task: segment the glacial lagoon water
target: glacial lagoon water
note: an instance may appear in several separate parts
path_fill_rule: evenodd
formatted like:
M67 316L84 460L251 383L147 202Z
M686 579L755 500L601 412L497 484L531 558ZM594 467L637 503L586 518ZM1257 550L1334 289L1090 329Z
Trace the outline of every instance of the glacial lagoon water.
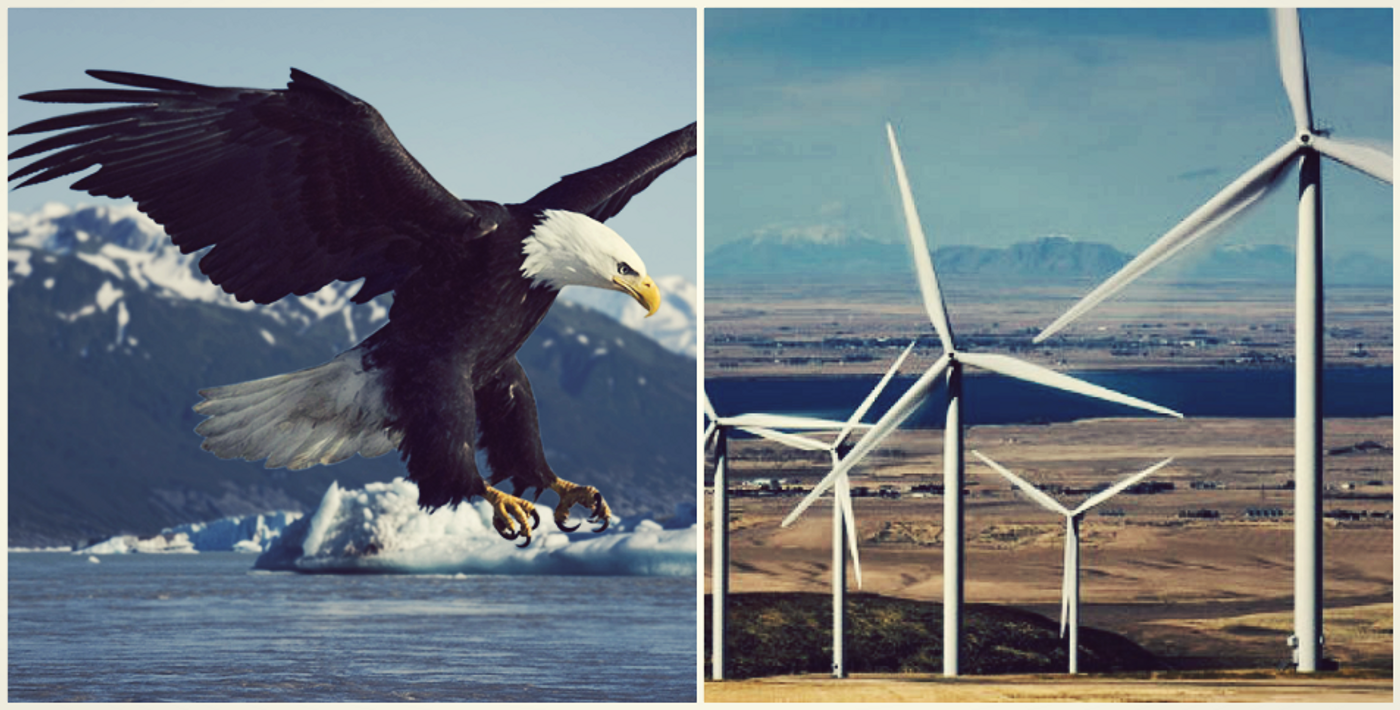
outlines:
M64 553L9 553L8 700L13 701L301 701L692 702L697 699L696 590L694 577L606 577L463 575L312 575L250 571L254 556L231 553L107 555L94 564L87 556Z
M1087 381L1182 412L1189 417L1292 418L1293 413L1294 375L1291 368L1207 370L1130 370L1069 373ZM719 413L770 412L845 420L879 380L877 374L865 377L781 378L744 379L730 378L706 380L706 391ZM971 369L964 380L964 422L970 425L1063 422L1089 418L1157 415L996 375L983 375ZM1393 367L1349 368L1328 368L1324 374L1324 417L1371 417L1392 415ZM916 376L899 376L892 381L864 419L874 423L913 383ZM909 428L942 428L945 409L931 404L921 408L905 426Z

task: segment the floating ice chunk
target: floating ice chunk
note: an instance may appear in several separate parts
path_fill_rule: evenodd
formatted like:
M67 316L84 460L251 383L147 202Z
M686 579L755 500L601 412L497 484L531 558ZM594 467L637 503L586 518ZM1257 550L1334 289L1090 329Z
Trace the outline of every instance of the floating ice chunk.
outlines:
M414 484L400 478L388 483L370 483L362 489L346 490L332 484L315 514L289 527L255 563L255 568L327 573L391 573L556 575L637 575L687 576L696 574L697 530L693 504L688 504L664 525L648 519L614 519L607 532L563 534L553 523L553 512L547 505L536 505L541 521L530 546L521 548L499 536L491 525L492 508L482 499L429 513L418 508L418 490Z

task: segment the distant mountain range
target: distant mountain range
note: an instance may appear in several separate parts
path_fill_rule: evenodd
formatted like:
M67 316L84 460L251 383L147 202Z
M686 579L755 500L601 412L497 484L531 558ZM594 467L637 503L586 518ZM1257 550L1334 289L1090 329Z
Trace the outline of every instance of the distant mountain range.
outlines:
M866 278L914 278L907 244L881 241L859 231L835 226L804 228L768 229L714 247L705 254L705 277L708 283L722 285L762 278L772 282L810 281L819 277ZM932 254L939 275L1013 278L1022 283L1104 279L1114 273L1134 256L1102 243L1077 241L1061 236L1047 236L1001 248L960 245L937 247ZM1293 251L1282 246L1227 244L1186 254L1176 262L1165 264L1153 274L1165 278L1290 283L1294 280ZM1333 285L1388 285L1392 282L1391 260L1363 254L1326 255L1326 279Z
M197 255L181 255L157 226L133 209L50 207L36 214L9 214L9 545L31 547L77 543L120 534L150 535L177 524L276 510L313 510L333 479L348 488L405 475L396 454L292 472L263 470L261 464L220 460L201 450L193 406L200 388L272 375L320 364L381 326L388 319L388 296L358 307L348 303L356 285L335 284L307 297L289 297L267 307L238 302L198 274ZM614 318L562 298L518 356L532 379L550 464L564 477L603 488L615 513L668 515L695 496L695 386L694 333L695 287L682 279L662 279L669 300L652 320L664 326L651 331L677 353Z

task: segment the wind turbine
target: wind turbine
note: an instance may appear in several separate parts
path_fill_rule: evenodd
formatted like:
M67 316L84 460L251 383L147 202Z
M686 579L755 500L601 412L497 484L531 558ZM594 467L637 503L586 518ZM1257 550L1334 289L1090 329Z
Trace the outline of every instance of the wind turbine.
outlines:
M1321 655L1323 597L1321 544L1322 442L1323 289L1322 274L1321 158L1329 158L1392 185L1393 158L1383 150L1335 138L1313 129L1303 38L1296 9L1273 10L1273 24L1280 72L1295 123L1295 135L1201 206L1035 337L1034 342L1040 343L1190 244L1215 231L1279 186L1295 161L1300 163L1295 309L1296 356L1295 363L1295 633L1289 644L1296 648L1294 659L1300 672L1316 672Z
M832 562L833 618L833 648L832 677L845 678L844 620L846 581L843 537L848 541L858 585L863 587L852 501L848 476L844 475L836 484L833 517L833 558ZM833 467L838 464L844 452L850 451L849 445L843 448L845 440L861 420L899 369L916 344L916 339L899 356L849 419L834 441L829 445L813 442L827 450Z
M839 441L855 427L869 428L857 421L843 422L814 418L754 413L725 417L718 416L706 393L704 400L705 412L711 421L704 434L705 444L714 446L716 461L714 484L712 522L712 676L714 680L723 680L728 580L728 546L727 525L729 518L726 476L727 460L727 443L730 430L736 429L767 439L805 450L828 450L828 445L813 439L781 430L812 432L825 431L842 431ZM849 488L842 504L838 493L834 529L839 532L841 506L850 507ZM844 559L839 572L844 575ZM840 555L839 540L836 555Z
M1065 516L1066 530L1061 608L1061 638L1065 635L1068 626L1069 636L1068 674L1078 674L1078 656L1079 558L1080 527L1085 514L1122 491L1165 466L1174 459L1169 458L1158 463L1145 470L1124 479L1087 499L1075 509L1070 510L1032 484L1020 478L974 449L974 454L995 471L1007 479L1042 507Z
M945 676L958 676L958 641L961 635L961 609L963 593L963 513L961 497L964 469L962 423L962 371L965 364L1041 385L1177 417L1181 413L1005 355L964 352L957 349L892 126L887 124L887 133L902 200L917 273L925 309L939 337L944 353L786 518L781 525L790 525L824 492L835 484L882 442L924 403L946 372L947 413L944 447L944 524L943 671Z

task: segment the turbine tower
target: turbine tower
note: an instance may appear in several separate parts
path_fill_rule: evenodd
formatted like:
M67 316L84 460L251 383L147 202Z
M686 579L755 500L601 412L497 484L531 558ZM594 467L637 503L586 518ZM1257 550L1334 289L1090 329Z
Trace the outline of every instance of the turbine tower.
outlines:
M728 581L728 547L727 524L729 520L726 477L728 436L731 429L736 429L770 440L805 449L827 450L826 444L781 430L813 432L818 431L847 431L852 428L869 426L857 423L781 415L761 414L743 414L730 417L720 417L705 394L705 412L711 421L704 434L706 444L714 447L716 461L714 481L712 523L712 679L724 679L724 641L726 634L726 620ZM838 494L834 528L839 530L841 506L850 507L849 494L842 500Z
M1079 548L1081 523L1086 513L1174 460L1169 457L1147 469L1124 479L1087 499L1077 508L1070 510L1032 484L1017 476L974 449L972 453L1030 497L1034 501L1051 512L1062 514L1066 521L1066 530L1061 607L1061 637L1065 637L1066 627L1069 633L1068 648L1068 674L1078 674L1079 565Z
M1296 9L1273 11L1273 22L1280 72L1295 123L1294 134L1285 143L1217 194L1061 316L1033 340L1038 343L1058 332L1099 303L1122 290L1135 279L1189 245L1216 230L1280 185L1295 161L1300 164L1295 307L1295 634L1290 640L1299 672L1318 671L1323 641L1322 617L1323 601L1321 542L1323 310L1321 194L1321 158L1329 158L1392 185L1393 158L1385 151L1318 133L1313 126L1303 40Z
M958 641L961 635L961 609L963 593L963 514L961 492L963 487L962 372L964 364L1049 387L1177 417L1181 413L1004 355L958 351L900 155L892 126L886 126L925 309L939 337L944 352L806 498L781 523L785 527L792 524L821 494L834 485L921 406L941 379L947 383L947 409L944 450L944 518L943 674L949 676L958 676Z
M845 595L847 584L845 570L845 541L848 541L858 586L863 587L849 477L843 475L836 485L833 509L832 549L833 553L832 568L833 619L832 676L838 678L845 678L844 625ZM852 415L833 442L828 445L819 441L807 439L805 447L801 442L791 442L796 446L813 450L824 450L828 452L833 468L850 448L845 442L897 372L916 344L915 339L900 355Z

